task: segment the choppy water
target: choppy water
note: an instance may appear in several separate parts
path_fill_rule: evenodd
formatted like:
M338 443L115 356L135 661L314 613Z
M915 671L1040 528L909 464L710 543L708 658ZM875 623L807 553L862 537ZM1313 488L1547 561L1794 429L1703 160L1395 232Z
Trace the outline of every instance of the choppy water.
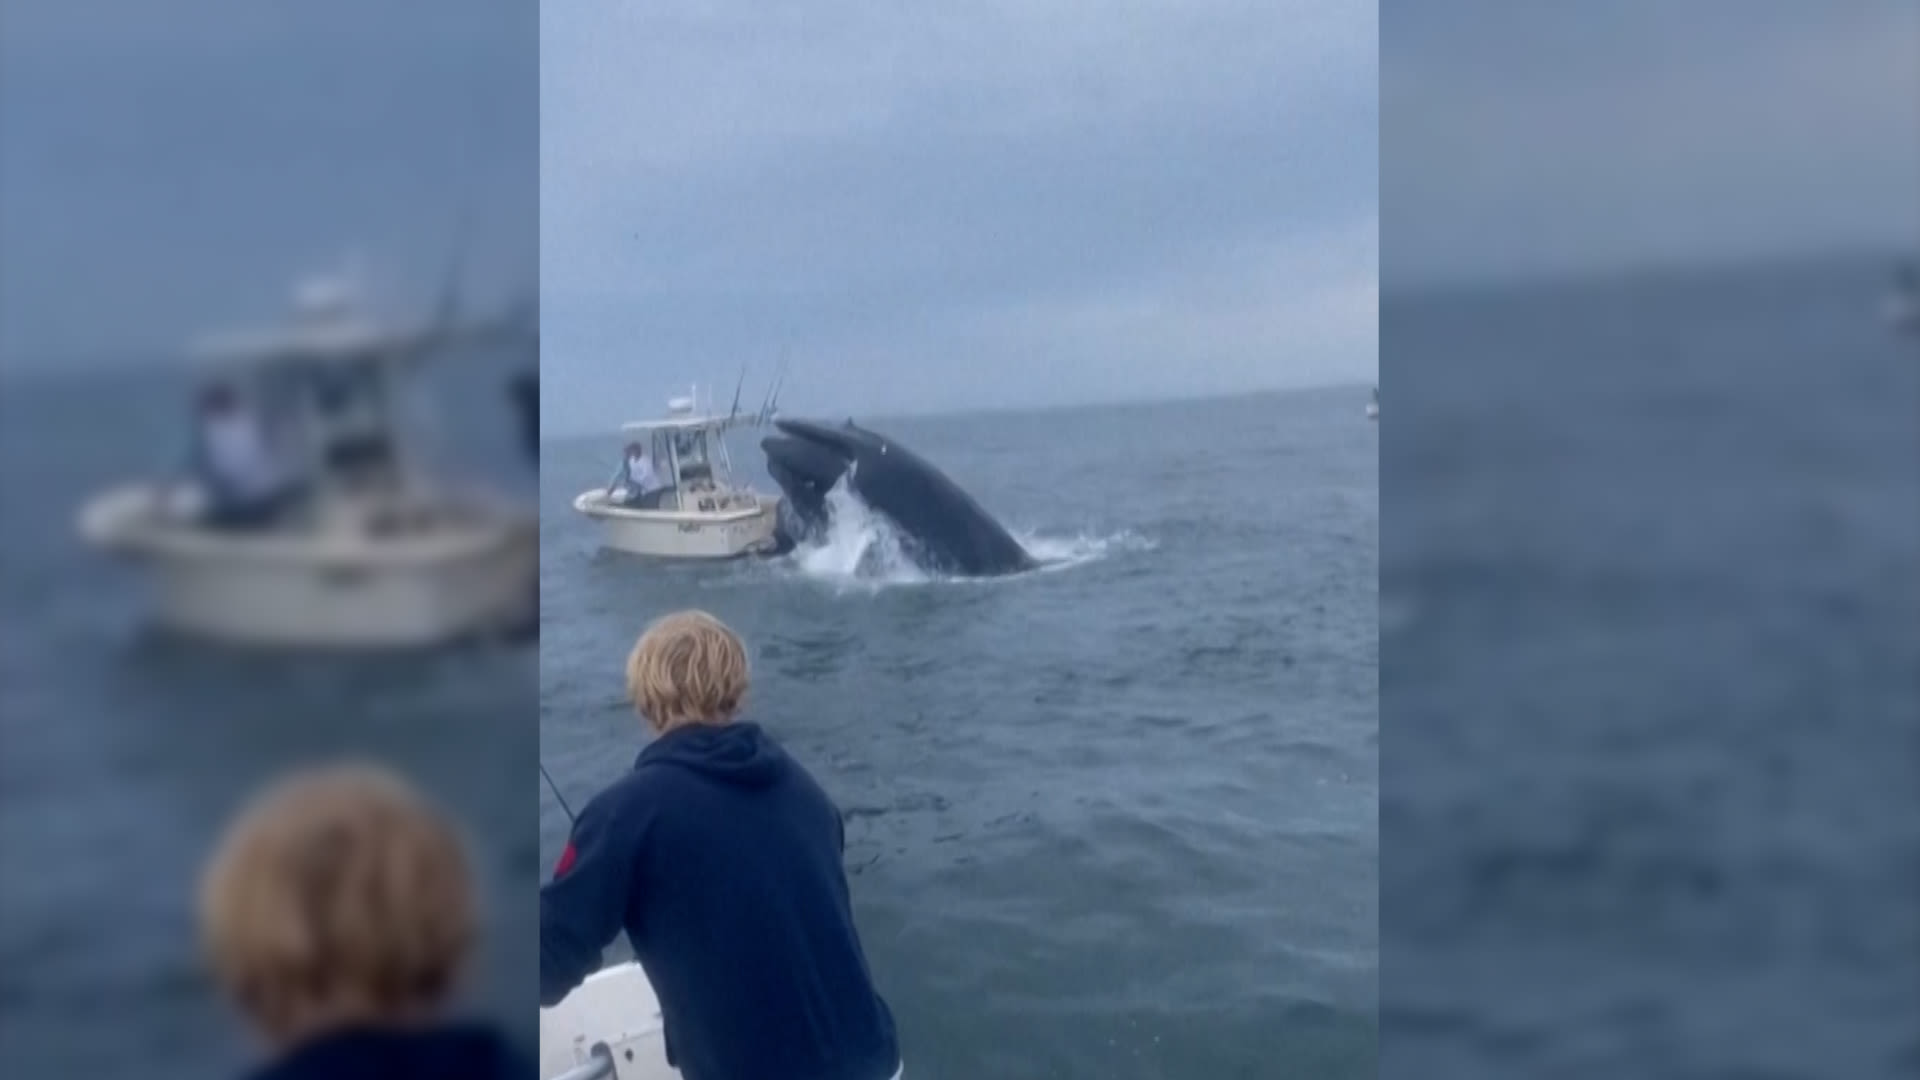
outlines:
M844 521L830 545L786 561L718 566L661 565L598 550L590 524L567 508L576 492L606 482L617 438L550 443L543 464L542 755L574 803L627 767L642 735L620 696L623 655L649 618L684 605L708 608L743 632L754 654L751 712L812 769L847 813L857 918L878 979L900 1022L910 1076L929 1078L1374 1076L1376 1061L1377 772L1376 431L1364 418L1365 386L1216 402L872 423L948 471L1052 565L1039 572L994 581L932 581L900 563L874 522ZM542 854L550 865L565 838L566 817L549 796L542 815ZM761 465L753 439L737 439L735 464Z
M0 852L0 1075L180 1079L235 1075L256 1050L205 980L195 938L191 895L201 863L228 817L255 785L298 762L346 754L376 756L405 770L457 812L469 831L490 925L472 1003L503 1019L532 1046L536 1012L534 923L537 840L531 809L537 657L532 645L489 645L394 661L265 659L163 639L145 631L139 578L76 544L73 519L83 498L129 478L176 474L186 458L185 412L192 389L177 371L157 362L143 371L0 381ZM467 380L446 383L433 444L489 481L530 494L536 479L519 455L502 381L511 366L475 357L460 367Z
M1388 381L1382 495L1393 516L1382 550L1384 712L1391 725L1382 789L1385 1068L1394 1075L1451 1078L1891 1077L1920 1075L1920 905L1920 804L1920 342L1897 340L1879 320L1886 265L1841 263L1652 277L1450 297L1387 300L1381 323Z

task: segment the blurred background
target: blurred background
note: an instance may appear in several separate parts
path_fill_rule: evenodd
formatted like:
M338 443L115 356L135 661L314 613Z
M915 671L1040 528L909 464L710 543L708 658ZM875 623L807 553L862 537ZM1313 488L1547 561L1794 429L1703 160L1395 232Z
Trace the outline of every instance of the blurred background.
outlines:
M1427 1078L1920 1076L1920 281L1920 7L1906 1L1548 4L1382 0L1382 502L1388 522L1381 548L1383 1074Z
M531 934L538 855L532 797L536 658L525 624L533 606L532 474L521 407L537 362L538 16L531 1L260 5L233 0L75 5L25 0L0 6L0 772L0 1074L185 1077L233 1074L259 1049L205 981L191 917L194 881L219 829L256 785L306 760L369 754L401 768L459 815L470 835L491 929L467 1006L503 1018L531 1046L535 1008ZM212 378L237 387L302 485L294 502L265 525L219 528L194 501L200 393ZM474 572L517 583L482 602L460 603Z

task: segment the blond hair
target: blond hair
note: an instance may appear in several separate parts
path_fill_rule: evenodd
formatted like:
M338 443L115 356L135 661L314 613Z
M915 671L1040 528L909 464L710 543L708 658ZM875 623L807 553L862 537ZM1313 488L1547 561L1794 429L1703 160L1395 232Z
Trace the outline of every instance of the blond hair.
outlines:
M271 786L230 826L208 864L201 883L200 914L204 946L216 979L246 1014L274 1041L290 1042L334 1025L404 1020L437 1007L450 993L472 949L476 919L466 856L451 822L400 778L378 766L338 765L302 772Z
M724 724L740 712L749 687L749 666L746 650L740 638L722 622L704 611L691 610L667 615L652 623L637 641L626 663L627 692L634 706L659 733L693 723Z

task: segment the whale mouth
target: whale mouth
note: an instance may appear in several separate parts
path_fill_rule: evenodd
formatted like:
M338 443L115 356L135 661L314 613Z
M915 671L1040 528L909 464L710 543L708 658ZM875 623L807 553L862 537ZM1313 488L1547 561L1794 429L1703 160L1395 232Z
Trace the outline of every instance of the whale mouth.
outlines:
M795 477L827 491L857 462L861 452L878 450L884 454L885 446L881 440L848 421L843 425L831 425L805 420L777 419L774 424L783 434L764 438L760 443L771 468L777 465Z
M851 458L828 447L805 439L782 436L768 436L760 442L770 470L775 473L775 479L780 481L782 472L794 482L819 487L823 492L833 486L849 468Z
M876 441L873 435L859 428L849 419L844 424L832 425L816 421L780 418L774 421L775 426L792 441L804 443L844 459L853 459L862 449L871 448Z
M783 434L766 436L760 444L766 458L769 475L781 489L800 533L824 531L829 523L828 494L848 472L855 459L855 439L850 431L808 421L779 419L774 424Z

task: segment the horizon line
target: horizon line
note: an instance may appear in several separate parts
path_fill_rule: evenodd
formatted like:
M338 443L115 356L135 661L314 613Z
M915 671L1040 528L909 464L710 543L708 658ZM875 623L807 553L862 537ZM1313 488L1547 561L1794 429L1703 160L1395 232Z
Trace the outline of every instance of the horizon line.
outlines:
M869 414L878 421L957 419L983 416L1036 415L1063 412L1116 410L1157 405L1193 404L1375 386L1377 380L1355 378L1281 386L1263 386L1243 389L1053 402L1044 404L971 405L922 409L882 409ZM543 445L551 441L593 438L609 434L617 435L617 430L570 429L551 432L541 431L540 441Z
M1732 273L1832 264L1883 261L1891 267L1920 260L1920 235L1906 248L1891 240L1884 246L1839 246L1714 254L1654 255L1602 263L1544 266L1531 270L1501 269L1448 276L1417 274L1406 285L1390 286L1388 273L1379 275L1381 302L1473 296Z

